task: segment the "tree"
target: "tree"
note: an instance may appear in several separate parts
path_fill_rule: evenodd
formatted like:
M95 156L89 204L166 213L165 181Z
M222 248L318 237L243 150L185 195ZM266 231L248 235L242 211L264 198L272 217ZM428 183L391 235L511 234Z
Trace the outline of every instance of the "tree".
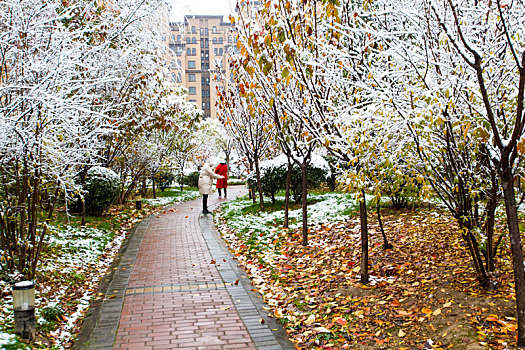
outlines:
M518 345L525 345L525 287L522 250L517 217L514 181L522 154L520 146L523 133L523 95L525 83L525 49L517 38L523 33L519 22L525 6L521 2L504 3L500 1L465 1L460 4L450 0L442 2L421 0L408 3L374 1L369 10L357 13L357 17L374 19L366 23L366 30L372 43L368 50L374 50L374 60L360 67L367 72L367 79L357 79L353 85L363 101L375 106L380 115L389 119L392 126L404 124L406 134L412 141L420 161L415 168L426 178L457 220L468 248L481 285L487 287L490 280L489 272L494 249L490 243L484 267L480 250L484 227L489 236L501 183L506 209L515 277L518 327ZM347 27L346 32L363 32L363 28ZM374 11L381 10L381 16L374 16ZM391 127L396 132L403 129ZM477 210L484 207L482 215Z
M43 243L47 233L47 225L59 197L70 198L81 189L75 181L77 175L93 165L103 163L99 156L107 140L115 134L127 115L128 106L124 107L121 96L126 94L123 82L128 80L129 64L134 59L142 58L142 68L153 61L145 58L155 56L153 49L158 41L153 39L155 34L149 20L159 2L121 3L96 3L80 0L68 2L23 0L16 3L3 2L0 11L1 44L0 49L0 135L0 240L5 268L11 272L17 272L30 279L34 277Z

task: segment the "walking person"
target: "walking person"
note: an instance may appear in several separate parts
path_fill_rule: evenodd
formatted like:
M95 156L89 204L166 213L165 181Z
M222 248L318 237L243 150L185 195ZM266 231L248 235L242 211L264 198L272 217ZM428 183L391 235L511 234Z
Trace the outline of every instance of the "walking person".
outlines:
M224 177L223 178L217 180L216 187L218 190L219 198L221 198L221 188L224 192L224 198L228 197L227 196L227 192L228 168L225 160L221 160L219 165L215 168L215 173L220 175Z
M222 175L216 174L213 171L212 166L214 165L209 158L203 165L199 174L199 178L198 182L199 192L203 197L203 209L202 214L208 214L212 213L208 210L207 203L208 197L213 191L213 179L222 179L223 177Z

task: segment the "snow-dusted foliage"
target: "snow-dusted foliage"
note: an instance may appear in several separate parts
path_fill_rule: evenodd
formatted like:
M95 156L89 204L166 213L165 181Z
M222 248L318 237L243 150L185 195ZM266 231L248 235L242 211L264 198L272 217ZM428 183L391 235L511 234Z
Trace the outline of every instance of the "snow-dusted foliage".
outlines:
M86 178L84 199L86 206L86 210L89 214L99 216L112 204L117 200L120 192L120 177L111 169L98 166L94 166L87 171Z
M163 44L158 39L159 7L163 2L156 0L133 2L97 2L81 0L64 1L52 0L47 1L21 0L16 2L0 1L0 232L3 252L2 267L12 271L17 270L29 278L34 275L46 227L39 219L41 209L51 214L57 200L62 197L70 197L81 190L75 180L79 173L85 173L93 165L111 165L129 144L131 136L146 128L178 123L173 107L177 104L177 111L185 112L187 103L171 89L166 88L168 72L159 58ZM175 116L169 121L165 120L167 114Z
M275 196L277 192L286 188L286 181L288 169L288 158L284 153L274 158L259 163L260 173L260 177L261 187L264 194L272 198L272 202L275 203L276 198ZM307 186L310 188L316 188L322 183L326 181L331 174L331 170L327 161L319 155L313 154L307 169ZM292 163L291 188L293 197L296 202L300 202L302 192L301 173L301 169L298 164ZM257 174L253 172L248 175L247 180L254 188L257 181Z

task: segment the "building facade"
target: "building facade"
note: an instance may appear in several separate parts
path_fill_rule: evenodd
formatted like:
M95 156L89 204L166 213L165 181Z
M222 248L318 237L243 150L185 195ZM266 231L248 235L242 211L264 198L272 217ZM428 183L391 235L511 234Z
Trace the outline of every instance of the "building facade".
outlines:
M229 48L235 46L234 26L223 21L223 16L213 16L203 15L201 16L187 16L183 23L172 22L169 26L169 32L162 36L163 41L171 50L165 58L170 67L172 74L172 78L175 82L184 86L188 89L188 100L195 103L203 110L205 118L217 118L217 111L215 106L216 94L212 87L212 78L219 72L229 77L228 52Z

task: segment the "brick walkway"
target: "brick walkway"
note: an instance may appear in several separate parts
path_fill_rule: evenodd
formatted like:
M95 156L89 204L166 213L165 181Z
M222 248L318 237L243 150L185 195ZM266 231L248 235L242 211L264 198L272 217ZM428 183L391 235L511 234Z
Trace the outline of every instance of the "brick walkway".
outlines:
M201 215L201 198L178 205L167 211L144 221L134 236L108 287L107 295L115 292L102 303L94 328L80 347L77 343L75 348L104 349L110 348L123 350L142 349L260 349L270 350L292 348L285 340L275 338L282 331L268 326L272 321L260 323L262 308L249 291L250 287L233 281L241 277L234 261L214 234L211 216ZM243 187L229 188L230 199L247 192ZM214 193L208 201L211 209L221 201Z

